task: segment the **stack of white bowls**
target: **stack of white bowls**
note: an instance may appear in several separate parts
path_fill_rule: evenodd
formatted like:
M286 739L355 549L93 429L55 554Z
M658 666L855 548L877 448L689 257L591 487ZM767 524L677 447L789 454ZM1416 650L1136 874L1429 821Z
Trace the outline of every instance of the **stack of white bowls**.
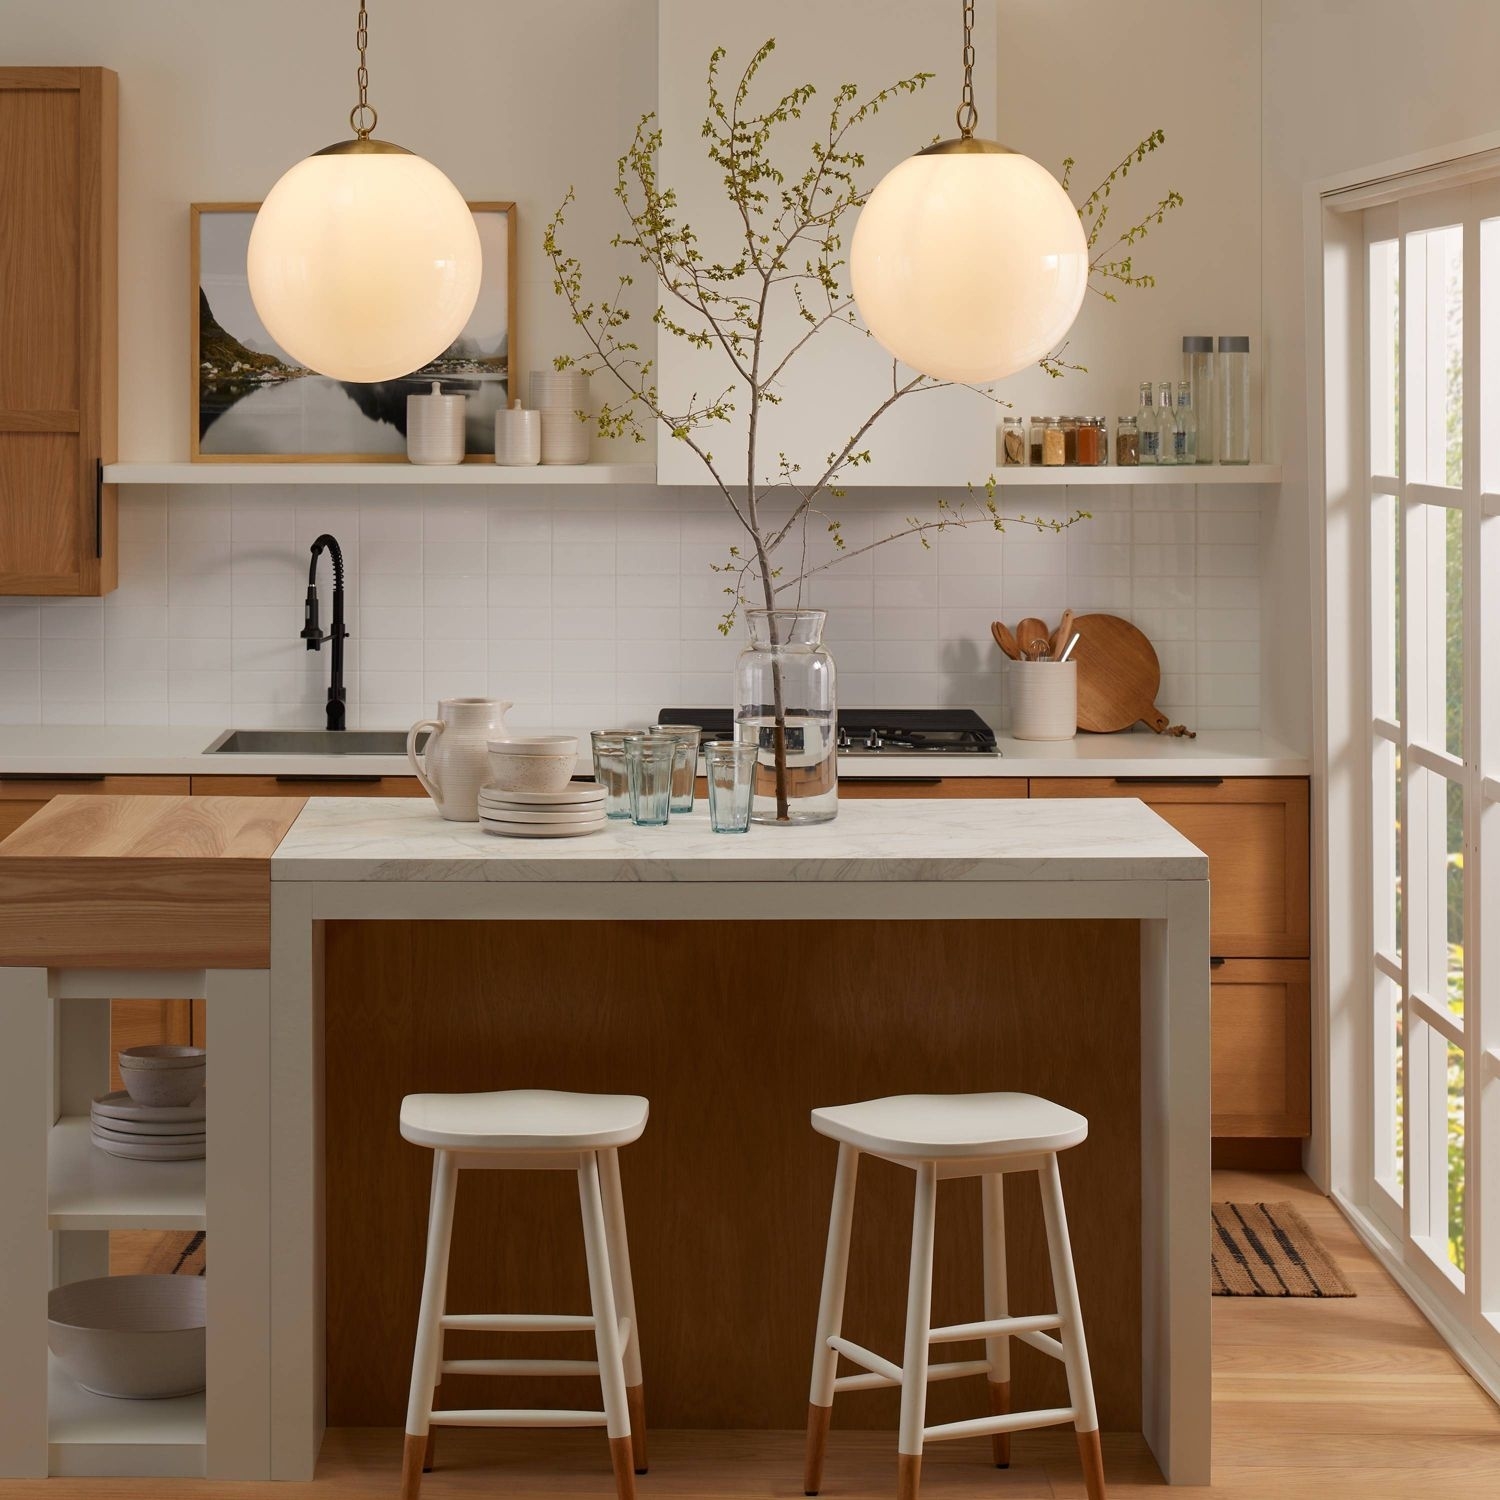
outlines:
M604 788L595 783L582 783L552 792L504 791L488 785L480 791L478 802L481 827L488 833L518 838L570 838L598 832L606 827Z
M529 407L541 414L541 461L543 465L588 463L590 455L589 425L578 414L588 410L588 376L575 368L560 370L533 370L530 374Z
M154 1106L137 1104L123 1091L115 1091L96 1098L91 1105L91 1135L94 1146L112 1155L135 1160L163 1161L204 1159L206 1148L206 1105L201 1092L193 1103L180 1106Z

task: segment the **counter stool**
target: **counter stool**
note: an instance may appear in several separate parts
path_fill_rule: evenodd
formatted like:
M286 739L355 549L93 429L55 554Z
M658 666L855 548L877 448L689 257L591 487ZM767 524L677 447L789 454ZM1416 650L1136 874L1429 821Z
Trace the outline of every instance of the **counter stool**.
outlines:
M834 1393L898 1385L901 1390L898 1471L898 1500L917 1500L924 1441L991 1435L996 1466L1008 1467L1011 1431L1071 1422L1076 1428L1088 1500L1104 1500L1105 1490L1097 1419L1056 1155L1086 1139L1087 1119L1047 1100L1015 1092L983 1094L901 1096L812 1110L813 1129L840 1142L812 1369L804 1489L809 1496L819 1492ZM842 1320L858 1158L862 1151L914 1170L916 1178L904 1355L900 1366L843 1337ZM929 1326L937 1181L982 1176L985 1319L936 1329ZM1053 1314L1011 1316L1006 1277L1003 1175L1034 1171L1039 1179L1057 1312ZM1066 1365L1069 1406L1016 1413L1010 1409L1010 1338L1015 1337ZM987 1375L991 1416L925 1427L928 1381ZM985 1339L985 1358L929 1365L929 1345ZM837 1375L840 1353L866 1373Z
M627 1245L617 1148L642 1136L649 1102L642 1097L519 1090L488 1093L409 1095L401 1102L400 1129L404 1139L435 1150L426 1257L403 1454L402 1500L417 1500L423 1469L431 1467L433 1427L607 1427L618 1500L634 1500L633 1473L646 1473L646 1437L639 1339ZM446 1313L446 1290L457 1176L459 1169L577 1171L591 1302L590 1314ZM434 1392L444 1374L600 1376L603 1411L499 1409L433 1411ZM594 1333L596 1360L443 1360L442 1339L449 1329L513 1332L574 1331Z

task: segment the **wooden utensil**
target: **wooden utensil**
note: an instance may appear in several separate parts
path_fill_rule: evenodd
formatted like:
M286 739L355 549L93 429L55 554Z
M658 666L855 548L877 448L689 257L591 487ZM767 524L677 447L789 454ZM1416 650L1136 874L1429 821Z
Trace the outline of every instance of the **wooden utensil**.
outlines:
M1154 701L1160 686L1160 663L1150 641L1136 626L1121 618L1105 614L1089 614L1072 621L1074 630L1081 636L1072 658L1078 662L1078 728L1089 732L1106 733L1124 730L1143 720L1158 734L1171 730L1167 717L1158 711ZM1173 732L1191 734L1179 725Z
M992 635L997 644L1007 656L1014 660L1023 660L1022 655L1016 639L1007 626L996 620L991 626Z
M1027 617L1020 622L1016 629L1015 637L1024 660L1039 660L1043 658L1036 654L1035 647L1038 642L1044 643L1044 649L1050 650L1050 635L1043 621L1034 617Z
M1055 661L1060 660L1062 651L1073 634L1074 616L1072 609L1065 609L1056 630L1052 633L1050 642L1051 658Z

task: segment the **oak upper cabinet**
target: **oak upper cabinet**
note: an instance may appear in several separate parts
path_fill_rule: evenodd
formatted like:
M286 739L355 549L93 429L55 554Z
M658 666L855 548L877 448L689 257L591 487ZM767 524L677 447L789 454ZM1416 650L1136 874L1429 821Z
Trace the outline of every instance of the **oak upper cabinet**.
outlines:
M858 84L861 99L923 71L937 76L923 89L891 99L844 138L843 147L864 153L854 180L868 191L892 168L939 137L953 137L959 89L959 7L948 0L864 0L856 7L785 0L737 4L658 0L659 186L677 193L671 217L694 231L705 268L732 265L745 253L744 224L726 192L723 169L709 160L704 132L710 55L723 46L717 86L727 114L747 63L768 39L779 41L762 65L739 115L765 113L794 88L811 83L818 90L796 117L774 126L767 154L792 187L812 163L814 141L826 142L836 91L846 81ZM782 453L802 484L810 484L892 393L892 358L858 325L836 317L816 332L776 379L774 402L759 417L757 480L775 482ZM853 446L871 461L843 471L842 485L960 486L982 482L996 467L997 410L990 399L968 388L911 393L890 409ZM748 403L745 385L716 341L698 347L658 326L656 380L663 409L675 416L723 399L733 410L729 421L701 428L699 436L727 483L744 484ZM800 288L808 314L822 316L829 308L815 279L773 285L763 324L762 375L772 372L810 329L792 294ZM982 122L994 128L998 30L994 0L977 0L975 90ZM617 274L634 273L643 300L655 278L628 252L583 248L579 249L593 296L610 295ZM663 486L713 483L695 452L657 427L657 471ZM696 334L707 331L680 299L663 290L658 314ZM802 276L817 252L811 230L787 253L785 273ZM856 209L841 218L838 260L847 262ZM773 219L781 206L781 184L761 181ZM753 272L732 284L758 300L759 277ZM621 337L636 338L649 310L641 307ZM596 398L618 399L608 380L594 380ZM717 296L732 289L708 275L703 283ZM562 232L564 244L580 248L571 221ZM845 295L849 286L846 263L835 272ZM900 367L903 383L916 372Z
M102 481L102 465L116 460L116 334L117 78L102 68L0 67L0 595L101 595L116 587L115 495Z

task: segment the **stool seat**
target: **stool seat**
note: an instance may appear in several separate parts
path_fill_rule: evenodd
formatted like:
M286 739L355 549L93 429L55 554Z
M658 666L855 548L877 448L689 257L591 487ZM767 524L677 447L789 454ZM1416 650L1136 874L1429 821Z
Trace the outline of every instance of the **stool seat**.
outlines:
M812 1127L821 1134L883 1157L918 1159L994 1158L1009 1155L1057 1152L1081 1143L1087 1137L1087 1118L1048 1100L1023 1093L996 1092L954 1095L903 1095L815 1109L811 1112Z
M648 1102L644 1097L527 1089L490 1092L413 1094L402 1099L399 1133L410 1143L446 1150L539 1152L604 1150L631 1143L641 1137L648 1119Z

